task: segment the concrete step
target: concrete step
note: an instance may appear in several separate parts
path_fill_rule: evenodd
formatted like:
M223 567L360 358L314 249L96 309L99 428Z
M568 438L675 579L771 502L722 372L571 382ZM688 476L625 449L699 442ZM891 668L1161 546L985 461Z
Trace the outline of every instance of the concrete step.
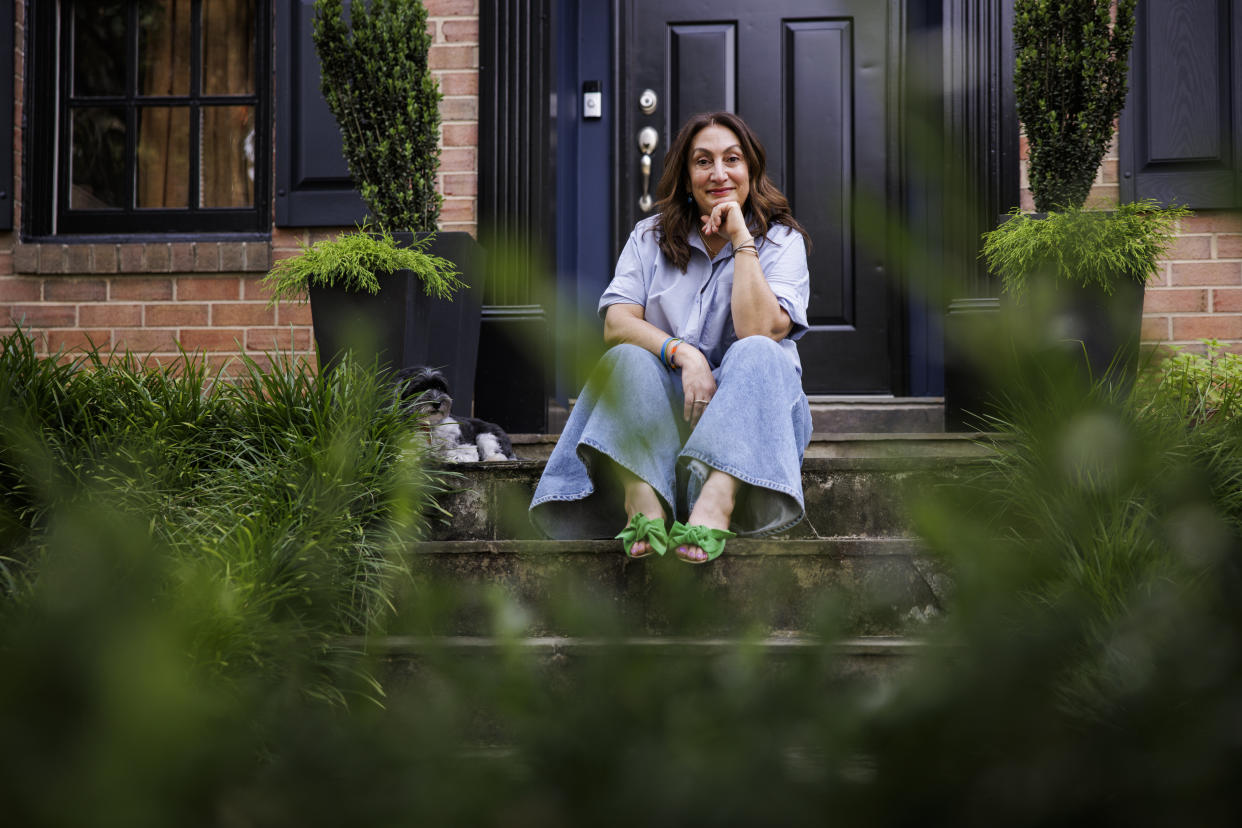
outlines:
M878 395L808 395L814 431L829 433L943 433L945 429L944 397L897 397ZM562 430L570 409L555 404L549 405L549 431L557 435Z
M909 494L985 459L992 450L985 441L970 439L970 435L816 435L803 466L803 484L808 518L785 535L790 538L901 537L912 534L906 505ZM535 533L526 514L530 499L545 464L542 460L449 465L453 490L438 499L451 518L432 527L431 540L534 539ZM555 438L546 435L515 444L522 455L532 454L531 445L550 450Z
M990 445L999 435L968 432L946 433L909 432L905 433L825 431L816 430L812 437L806 453L806 458L945 458L953 460L986 457L991 453ZM516 434L510 435L516 455L523 460L547 460L560 434Z
M908 538L839 538L831 540L731 539L722 557L705 566L692 566L669 556L632 560L623 555L618 541L441 541L412 544L406 555L412 575L411 593L399 602L401 630L415 635L484 636L503 630L521 636L598 634L601 625L614 624L619 634L735 635L778 631L810 633L826 626L849 635L894 635L916 630L941 612L949 583L939 566L922 555L918 541Z
M430 666L446 660L506 664L511 668L514 655L534 663L543 671L565 673L585 663L611 658L623 670L623 660L643 659L672 660L700 659L713 663L725 663L743 653L776 669L795 660L808 659L821 662L828 678L886 679L910 665L913 658L926 652L928 645L918 638L903 636L859 636L826 640L814 636L781 633L760 637L737 638L664 636L432 636L389 636L362 643L372 655L382 658L388 691L400 691L404 683L417 681Z

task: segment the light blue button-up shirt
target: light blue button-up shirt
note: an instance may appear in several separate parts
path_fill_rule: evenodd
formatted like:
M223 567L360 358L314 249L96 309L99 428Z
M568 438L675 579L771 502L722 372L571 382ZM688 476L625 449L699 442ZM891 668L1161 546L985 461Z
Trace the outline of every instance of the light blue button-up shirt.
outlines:
M712 260L697 233L690 238L691 256L684 274L658 250L656 226L658 215L640 221L633 230L617 262L614 277L600 299L598 311L602 318L609 306L620 303L642 305L646 321L700 349L715 372L719 367L727 349L737 340L730 309L734 270L733 247L728 242ZM801 366L795 341L806 332L809 283L805 244L801 234L782 224L773 224L764 238L755 240L761 269L778 302L793 322L792 331L779 343L800 375Z

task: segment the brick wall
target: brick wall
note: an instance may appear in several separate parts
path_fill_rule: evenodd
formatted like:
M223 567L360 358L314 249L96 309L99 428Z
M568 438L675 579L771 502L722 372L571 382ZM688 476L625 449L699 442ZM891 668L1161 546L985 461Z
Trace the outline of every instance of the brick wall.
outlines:
M1179 223L1177 235L1166 256L1159 262L1156 276L1148 285L1144 302L1143 341L1151 345L1182 346L1190 350L1203 351L1201 339L1218 339L1231 351L1242 353L1242 211L1197 211ZM1119 203L1119 190L1117 141L1115 137L1101 165L1087 203L1091 207L1104 210ZM1024 210L1033 211L1034 206L1026 180L1027 139L1021 138L1021 205Z
M180 241L173 243L117 244L21 244L17 233L0 234L0 333L8 333L19 320L46 354L96 345L105 350L128 350L160 362L179 359L179 348L201 353L211 366L235 365L243 352L263 364L266 352L277 350L303 357L314 356L308 304L284 303L270 309L260 281L275 261L296 254L300 245L346 229L273 228L270 241L250 242ZM476 225L478 74L478 0L425 0L433 39L429 60L441 86L442 148L439 188L444 197L440 228L474 232ZM24 3L17 3L15 39L16 124L21 124L24 80ZM14 192L21 193L21 129L15 134ZM20 202L14 218L20 227Z

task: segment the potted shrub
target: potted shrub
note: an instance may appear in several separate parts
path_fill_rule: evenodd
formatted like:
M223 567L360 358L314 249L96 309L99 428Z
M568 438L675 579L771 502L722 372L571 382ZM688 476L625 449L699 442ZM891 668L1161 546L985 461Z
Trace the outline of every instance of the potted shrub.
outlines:
M313 39L321 64L321 91L341 131L345 160L371 216L354 231L305 247L300 256L279 262L266 280L276 300L306 293L311 301L313 325L322 367L328 367L348 349L365 362L375 358L395 369L418 363L442 368L453 390L455 412L468 415L471 409L479 333L482 272L477 242L467 233L437 232L441 198L435 187L439 163L439 87L427 64L431 38L427 30L427 12L420 0L375 0L352 3L347 16L342 0L315 0Z
M1016 209L995 229L983 235L982 255L1002 283L1002 295L1013 301L1051 304L1052 335L1085 354L1090 375L1127 379L1132 373L1124 368L1138 351L1144 288L1169 240L1176 220L1188 212L1180 207L1163 207L1151 201L1123 205L1109 212L1083 209L1125 101L1127 64L1134 28L1134 0L1099 0L1014 0L1015 92L1018 116L1024 126L1028 145L1028 178L1037 214L1027 216ZM981 401L946 400L946 419L961 422L960 410Z

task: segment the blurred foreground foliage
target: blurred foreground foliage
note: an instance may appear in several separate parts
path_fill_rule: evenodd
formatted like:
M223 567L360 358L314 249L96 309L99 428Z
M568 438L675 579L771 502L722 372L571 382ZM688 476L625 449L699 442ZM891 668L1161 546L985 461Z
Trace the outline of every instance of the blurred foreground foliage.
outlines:
M0 637L0 791L14 825L539 825L1236 825L1242 744L1242 585L1237 566L1242 510L1242 428L1229 419L1188 420L1184 401L1087 385L1064 353L1030 338L1031 348L996 360L998 453L953 484L930 489L914 509L927 546L954 574L953 605L905 667L882 678L849 678L832 643L773 652L755 636L701 653L626 646L627 626L599 592L566 583L552 612L559 624L599 642L590 652L548 654L525 641L521 610L498 589L487 593L497 641L469 651L431 644L398 665L360 653L331 678L342 698L374 692L365 676L387 676L385 704L326 705L304 689L321 677L331 631L367 625L372 633L422 634L472 597L400 579L395 616L376 626L377 578L393 564L386 538L412 536L423 478L407 468L414 492L379 485L385 448L358 438L364 423L383 445L385 411L363 417L358 387L319 406L291 405L285 380L259 387L250 413L212 414L216 392L185 396L176 416L155 419L183 439L128 441L94 421L147 433L152 419L131 409L164 380L122 381L93 366L81 382L133 389L128 403L74 402L68 369L9 358L6 344L3 406L6 586ZM267 644L218 661L214 618L243 603L214 561L240 557L239 527L277 549L319 550L293 559L312 585L304 596L277 596L233 628ZM662 596L689 630L711 593L694 589L712 570L656 564ZM338 582L345 566L360 591L320 592L314 584ZM817 633L829 642L840 634L829 605ZM29 382L35 371L62 374L65 382ZM214 509L204 501L216 486L226 493Z

